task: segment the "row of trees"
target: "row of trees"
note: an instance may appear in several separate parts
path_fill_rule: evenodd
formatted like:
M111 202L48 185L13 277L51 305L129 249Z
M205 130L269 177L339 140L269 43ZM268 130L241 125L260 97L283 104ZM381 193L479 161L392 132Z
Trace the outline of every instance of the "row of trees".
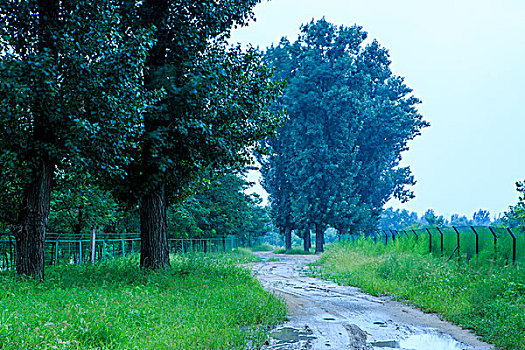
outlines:
M429 227L452 226L485 226L503 224L505 219L501 218L492 220L489 211L481 209L473 213L472 218L468 218L464 215L452 214L449 219L435 213L433 209L428 209L424 214L420 216L415 212L411 212L404 209L400 209L386 208L381 215L379 228L385 230L390 230L415 229Z
M167 238L196 238L223 237L235 235L248 242L265 234L272 226L266 209L260 206L261 199L255 194L250 195L245 192L252 184L246 181L242 175L232 173L222 174L209 171L202 173L199 182L193 183L190 195L183 201L174 201L167 207ZM78 178L70 181L59 181L53 190L51 196L50 214L47 228L48 232L71 234L80 237L95 229L99 231L122 234L140 232L140 226L138 206L128 207L123 203L116 201L111 192L104 190L92 183L86 181L80 182Z
M428 125L416 109L419 100L413 96L401 77L395 76L391 71L388 51L374 41L366 44L367 33L359 26L338 27L322 19L302 26L299 38L293 43L283 38L279 44L268 49L264 58L275 70L275 77L288 82L278 106L285 108L289 118L288 123L280 128L278 136L270 139L265 145L269 151L269 155L258 157L262 165L263 185L269 195L272 217L286 239L286 250L291 249L291 232L294 230L303 236L306 250L310 247L310 227L316 232L316 252L323 252L324 232L329 225L342 233L376 229L384 204L393 196L405 202L414 195L405 187L416 183L408 167L400 167L401 153L407 149L407 142L420 134L420 130Z
M273 133L281 118L280 112L269 108L280 93L281 85L270 80L271 74L256 51L227 47L226 40L233 26L246 24L253 16L252 9L259 0L194 1L140 0L61 1L43 0L22 1L0 0L0 111L2 118L0 129L0 220L11 227L16 238L17 272L43 279L43 249L53 187L67 177L81 185L86 182L110 192L119 203L139 207L141 239L141 267L156 269L169 266L166 216L168 204L182 201L188 194L190 184L201 176L203 169L241 169L249 159L249 153L257 141Z

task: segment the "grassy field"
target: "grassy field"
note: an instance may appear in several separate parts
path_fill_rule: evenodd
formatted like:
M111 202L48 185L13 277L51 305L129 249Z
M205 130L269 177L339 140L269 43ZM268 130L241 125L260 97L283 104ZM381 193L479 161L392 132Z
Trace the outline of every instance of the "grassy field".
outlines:
M9 272L0 273L0 349L233 349L245 349L256 348L267 339L268 327L284 320L286 310L283 302L265 292L249 271L234 265L239 262L246 262L254 258L253 254L243 251L232 254L188 255L173 256L171 261L172 267L168 272L143 272L138 267L138 257L114 260L104 264L75 266L47 267L45 283L20 278Z
M441 259L426 253L428 242L400 239L396 243L386 246L363 240L346 244L333 244L318 262L323 268L316 273L342 284L357 286L366 292L376 295L393 295L398 299L406 301L426 311L440 314L447 319L466 328L472 329L486 341L496 344L498 348L512 350L525 349L525 273L521 266L509 266L500 261L492 261L481 255L478 260L462 261Z

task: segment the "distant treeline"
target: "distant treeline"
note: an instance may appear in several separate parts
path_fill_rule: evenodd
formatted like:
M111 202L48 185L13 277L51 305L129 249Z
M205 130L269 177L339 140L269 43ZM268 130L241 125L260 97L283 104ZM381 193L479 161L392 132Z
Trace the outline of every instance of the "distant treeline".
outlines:
M446 226L475 226L504 225L510 227L518 227L523 226L523 221L515 218L511 209L503 215L492 219L489 210L480 209L474 212L471 218L464 215L457 214L453 214L449 217L436 214L433 209L428 209L424 214L420 215L418 213L402 209L396 209L389 207L382 212L379 226L383 231L388 229L397 230L411 228L437 227Z

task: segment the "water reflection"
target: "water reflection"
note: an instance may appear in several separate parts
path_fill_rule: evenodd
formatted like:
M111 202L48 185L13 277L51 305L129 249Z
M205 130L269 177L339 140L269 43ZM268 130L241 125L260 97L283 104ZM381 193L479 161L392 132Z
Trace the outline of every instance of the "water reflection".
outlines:
M457 341L450 336L445 334L429 333L431 334L426 334L412 335L405 339L400 341L400 346L402 349L419 350L426 350L430 349L435 350L459 350L470 349L470 347Z

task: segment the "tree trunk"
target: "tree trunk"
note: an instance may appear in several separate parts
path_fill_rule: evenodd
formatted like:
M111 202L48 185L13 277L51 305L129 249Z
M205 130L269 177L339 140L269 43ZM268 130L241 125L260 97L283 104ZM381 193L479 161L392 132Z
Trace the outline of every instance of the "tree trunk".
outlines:
M303 243L304 251L308 253L311 247L311 242L310 229L305 229L303 235Z
M321 224L315 224L316 236L316 242L315 253L322 253L324 250L324 230Z
M36 279L44 280L44 246L46 229L50 206L51 183L54 166L52 162L43 160L34 181L26 187L22 207L20 211L18 223L14 228L14 232L16 240L16 268L17 274L30 276Z
M140 206L141 247L140 262L140 267L154 270L161 269L165 269L170 267L167 237L166 204L166 198L165 194L164 183L162 183L157 190L151 191L143 195Z
M292 247L291 232L291 225L287 224L286 224L284 228L285 240L285 248L286 252L288 252L290 251Z

